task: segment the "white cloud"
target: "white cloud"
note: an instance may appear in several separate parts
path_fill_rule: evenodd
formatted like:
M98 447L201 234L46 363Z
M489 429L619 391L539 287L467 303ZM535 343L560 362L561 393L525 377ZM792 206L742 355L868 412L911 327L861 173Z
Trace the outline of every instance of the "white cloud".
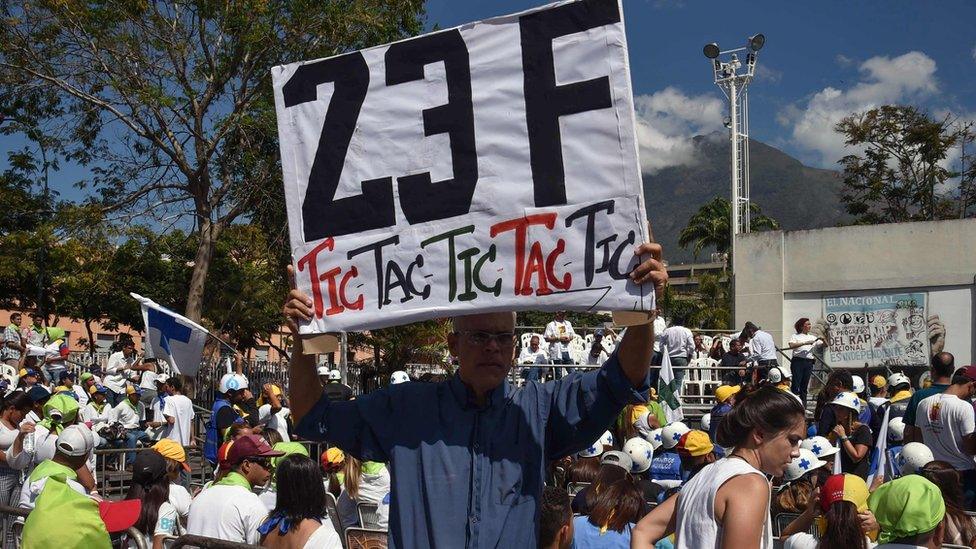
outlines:
M764 64L756 64L756 77L757 81L767 82L777 84L781 81L783 73Z
M837 168L836 162L851 151L845 148L843 137L832 128L845 116L886 104L914 101L932 95L938 91L935 61L923 53L913 51L896 57L876 56L865 61L858 67L861 74L860 81L847 89L828 87L816 93L803 105L792 105L781 110L777 118L782 125L792 128L790 143L808 153L806 160L825 167Z
M724 102L716 96L708 94L690 96L673 87L669 87L650 95L635 96L635 107L637 115L637 131L642 171L651 174L667 167L692 164L695 159L692 137L722 129L725 112Z
M836 63L840 66L845 68L852 66L855 62L855 60L849 57L842 54L838 54L835 58Z

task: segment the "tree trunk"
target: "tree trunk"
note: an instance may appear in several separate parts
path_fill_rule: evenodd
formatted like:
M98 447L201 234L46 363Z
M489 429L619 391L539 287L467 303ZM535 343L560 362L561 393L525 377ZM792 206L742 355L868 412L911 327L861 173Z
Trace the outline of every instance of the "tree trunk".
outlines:
M223 225L204 220L201 225L199 232L199 239L198 246L194 260L194 264L190 282L185 314L191 320L198 322L202 319L203 298L206 280L214 252L216 243L223 228Z
M88 337L88 344L89 356L92 362L94 362L94 360L96 349L96 343L94 337L93 331L91 327L92 319L84 319L84 324Z

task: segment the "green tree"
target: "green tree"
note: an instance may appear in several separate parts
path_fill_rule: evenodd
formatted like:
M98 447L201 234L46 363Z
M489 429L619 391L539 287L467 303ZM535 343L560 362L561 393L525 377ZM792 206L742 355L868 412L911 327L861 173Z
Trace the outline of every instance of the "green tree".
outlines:
M943 166L950 152L964 138L965 132L956 126L950 116L937 121L913 106L886 105L846 117L835 126L836 131L844 135L846 145L862 152L845 156L839 162L844 168L844 177L841 198L847 212L854 216L856 224L869 224L944 219L960 216L957 188L945 184L958 174ZM968 209L964 203L961 214L965 216Z
M437 319L387 328L347 334L350 349L372 350L377 373L381 378L390 374L394 371L404 369L407 364L412 363L438 364L442 362L447 351L447 336L452 330L451 322L446 319Z
M678 245L685 249L690 245L694 244L694 253L695 259L705 248L713 248L720 253L729 253L731 246L731 226L732 212L729 200L721 197L716 197L704 205L690 218L686 227L680 231ZM760 207L755 203L750 203L750 226L754 231L779 229L779 222L761 213Z
M58 153L91 168L95 175L88 182L105 212L127 212L126 223L149 215L190 220L197 236L185 308L187 316L198 321L203 313L208 274L221 233L269 197L268 188L282 185L269 69L278 64L328 56L399 39L423 30L423 0L343 0L319 2L300 0L239 0L232 2L197 0L130 1L42 0L35 2L0 1L0 105L30 105L39 96L56 99L37 126L45 136L61 136Z

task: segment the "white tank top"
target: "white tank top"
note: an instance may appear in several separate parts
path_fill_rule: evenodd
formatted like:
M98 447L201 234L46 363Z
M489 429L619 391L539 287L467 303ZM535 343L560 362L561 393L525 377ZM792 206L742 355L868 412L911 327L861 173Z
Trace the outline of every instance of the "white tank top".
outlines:
M679 495L676 513L675 549L721 549L722 529L715 517L714 508L715 496L721 486L732 477L747 474L757 474L766 479L765 475L745 461L737 458L723 458L705 467L683 486ZM769 503L768 497L760 547L764 549L770 549L774 546L769 513Z

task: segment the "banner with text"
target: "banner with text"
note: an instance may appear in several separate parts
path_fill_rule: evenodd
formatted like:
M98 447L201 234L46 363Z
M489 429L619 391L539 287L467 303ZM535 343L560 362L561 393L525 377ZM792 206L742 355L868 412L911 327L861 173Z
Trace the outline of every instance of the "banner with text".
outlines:
M863 296L825 297L823 301L824 318L828 325L828 340L829 362L832 367L863 367L866 363L870 366L906 366L927 364L929 355L929 341L926 317L926 293L893 293Z
M302 333L369 329L450 315L513 310L653 310L653 285L637 286L626 277L637 262L633 249L646 240L645 214L635 132L634 111L621 6L617 0L564 2L339 56L276 67L272 70L292 252L298 287L314 299L315 318Z

